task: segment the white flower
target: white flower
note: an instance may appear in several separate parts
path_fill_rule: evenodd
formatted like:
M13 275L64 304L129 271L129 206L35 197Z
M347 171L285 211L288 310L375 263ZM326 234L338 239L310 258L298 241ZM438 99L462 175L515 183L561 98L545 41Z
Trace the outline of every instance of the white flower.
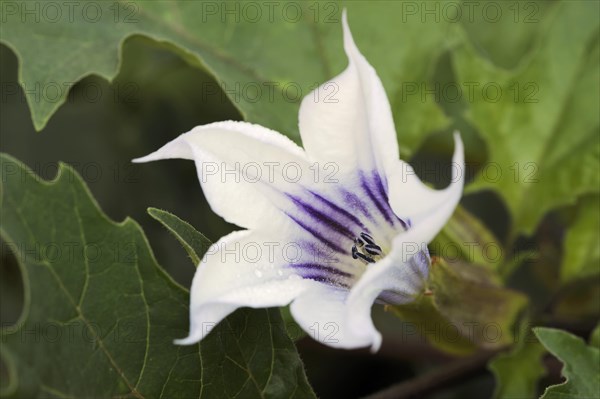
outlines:
M459 135L455 133L454 171L451 185L443 190L432 190L422 183L409 165L400 160L391 109L380 79L355 45L343 13L344 48L350 63L345 71L319 88L320 97L310 94L304 98L299 111L299 126L304 150L277 132L250 123L227 121L197 127L173 140L157 151L135 161L142 162L173 158L194 159L203 191L212 209L226 220L246 229L226 235L211 247L198 267L191 287L190 334L176 343L192 344L201 340L214 326L239 307L260 308L291 305L291 313L299 325L314 338L329 346L349 349L368 346L375 352L381 345L381 337L371 320L371 307L375 301L395 304L409 302L423 289L430 262L426 246L449 219L462 194L463 146ZM338 91L325 102L322 94L333 87Z

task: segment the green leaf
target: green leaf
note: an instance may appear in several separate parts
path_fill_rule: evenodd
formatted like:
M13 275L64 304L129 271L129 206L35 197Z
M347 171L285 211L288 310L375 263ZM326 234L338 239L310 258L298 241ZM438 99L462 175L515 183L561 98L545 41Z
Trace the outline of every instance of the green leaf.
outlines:
M537 396L537 386L540 378L547 373L541 359L547 351L537 341L532 335L527 323L523 323L528 330L522 331L522 335L510 352L497 355L489 364L489 368L494 374L496 381L496 388L494 394L494 398L499 399L522 399L533 398Z
M567 379L564 383L547 387L541 399L587 398L595 398L600 396L600 349L591 346L587 346L582 339L567 332L556 329L555 328L534 328L534 332L542 345L563 363L562 375Z
M596 327L592 332L590 336L590 345L600 349L600 323L598 323Z
M418 330L428 338L431 344L450 353L461 354L472 353L477 347L496 349L513 344L515 327L528 302L527 297L515 291L502 287L498 276L488 269L480 266L463 263L448 264L443 259L435 258L432 264L429 279L429 289L412 303L390 307L399 317L414 324Z
M574 221L567 232L564 243L565 252L561 268L561 281L567 282L580 278L600 274L600 196L595 195L583 197L580 201Z
M469 190L495 189L504 198L513 216L512 239L517 232L531 233L540 219L547 211L562 205L574 203L581 194L599 191L600 179L597 169L600 147L597 139L600 122L598 110L600 105L598 18L599 2L565 1L555 3L541 22L537 24L537 45L529 57L523 60L517 69L508 71L497 67L478 55L474 46L465 44L456 49L453 56L455 70L461 82L478 85L466 116L487 142L491 169L484 169Z
M22 315L16 325L3 325L1 332L1 356L8 369L9 382L2 390L2 396L13 397L235 397L314 397L293 344L288 337L277 310L240 310L221 323L199 345L175 346L172 340L187 335L189 294L159 267L139 226L131 218L116 224L102 213L79 176L68 166L61 164L56 179L51 182L43 181L29 169L12 157L1 155L2 183L1 235L19 261L24 285L25 303Z
M195 266L198 266L202 258L212 243L211 241L189 224L176 216L166 211L155 208L148 208L148 214L165 226L177 239L184 248Z
M474 10L468 16L464 15L460 19L461 25L464 29L480 55L496 65L506 69L514 69L535 46L536 32L539 23L545 19L549 8L553 6L552 2L544 1L529 1L525 3L499 2L492 0L487 0L479 3L464 3L464 12L471 6Z
M87 7L80 6L71 13L64 9L57 19L25 17L25 3L11 3L3 15L0 38L17 54L20 61L19 80L25 91L36 130L41 130L58 107L65 101L69 86L92 73L111 80L118 74L121 46L124 40L133 35L144 35L172 48L191 64L207 69L219 83L197 88L206 94L207 101L223 101L226 96L237 106L246 120L270 127L298 140L297 117L300 100L314 88L342 71L347 62L342 50L341 21L342 4L335 2L297 2L283 3L261 2L230 2L164 1L144 2L129 1L125 2L99 2ZM392 3L349 2L344 4L358 45L380 75L390 99L404 150L415 148L426 133L446 127L448 121L432 96L423 95L423 86L432 75L437 57L448 48L450 21L429 19L424 23L418 14L407 14L406 4ZM337 88L332 86L318 94L317 101L336 100ZM410 8L421 9L426 3L414 2Z

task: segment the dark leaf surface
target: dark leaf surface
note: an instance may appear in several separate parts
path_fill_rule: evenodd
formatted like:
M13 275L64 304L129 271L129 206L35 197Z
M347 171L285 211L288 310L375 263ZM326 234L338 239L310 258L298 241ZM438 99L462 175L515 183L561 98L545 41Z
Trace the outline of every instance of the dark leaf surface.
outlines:
M293 344L287 335L278 310L240 310L220 324L200 345L175 346L172 341L187 334L189 293L169 277L158 265L139 226L131 218L116 224L101 212L78 175L69 166L61 165L57 178L51 182L43 181L14 158L2 155L2 236L20 263L25 288L25 304L21 318L15 325L2 327L2 357L9 370L9 384L1 391L4 397L208 397L314 397Z

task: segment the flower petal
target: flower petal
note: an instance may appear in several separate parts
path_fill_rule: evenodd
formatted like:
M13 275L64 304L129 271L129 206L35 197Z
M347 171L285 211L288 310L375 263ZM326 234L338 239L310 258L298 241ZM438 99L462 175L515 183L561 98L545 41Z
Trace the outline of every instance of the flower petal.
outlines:
M452 213L460 197L460 191L457 197L451 196L447 199L450 205L442 204L437 208L430 209L429 214L417 223L413 223L411 228L394 239L391 252L381 261L369 265L366 271L351 290L347 303L348 327L357 335L362 334L366 339L370 337L372 344L372 351L378 351L381 337L371 321L371 308L374 301L384 292L390 291L395 293L396 298L406 297L407 301L421 290L428 273L427 245L445 224ZM462 146L459 151L462 155Z
M337 164L341 171L352 171L358 168L367 171L378 170L381 176L386 176L386 170L395 166L398 159L398 147L393 119L389 102L382 84L374 69L359 51L355 44L348 26L345 9L343 15L344 46L349 62L347 69L336 77L322 85L303 99L299 115L299 126L303 145L311 159L325 163L330 162Z
M294 192L310 175L304 151L290 140L278 133L258 125L242 122L226 121L197 127L173 140L154 153L133 161L142 162L175 158L193 159L196 164L198 176L205 195L212 209L229 222L245 228L274 227L284 216L274 204L284 192Z
M346 301L349 291L341 289L337 289L326 285L321 285L305 292L293 301L290 307L292 315L301 328L305 331L314 339L328 346L339 348L350 349L365 347L372 344L371 340L362 335L357 335L348 327L346 317Z
M213 327L238 308L243 307L262 308L286 305L305 291L319 285L316 281L303 279L295 274L293 269L284 267L285 263L279 251L273 251L274 240L270 240L258 233L245 230L234 232L222 238L210 248L196 271L191 287L190 324L189 337L175 341L179 344L193 344L205 337Z
M463 144L459 133L455 131L454 136L455 147L452 163L452 179L450 185L442 190L435 190L425 185L418 177L410 165L402 161L399 162L393 172L389 174L389 202L394 212L401 218L410 220L411 224L416 225L422 223L427 219L432 230L439 231L453 212L462 195L465 175ZM430 217L434 214L439 216L435 220Z

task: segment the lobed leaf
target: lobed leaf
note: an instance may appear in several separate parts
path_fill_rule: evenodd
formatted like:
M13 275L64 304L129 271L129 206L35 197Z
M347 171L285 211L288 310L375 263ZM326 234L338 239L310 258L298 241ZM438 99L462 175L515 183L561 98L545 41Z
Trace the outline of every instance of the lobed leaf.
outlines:
M591 346L587 346L582 339L567 332L556 329L539 327L533 330L541 344L564 364L562 374L567 379L564 383L547 387L541 399L566 398L594 398L600 396L600 349Z
M62 12L56 19L23 17L26 12L24 3L14 2L6 9L0 39L16 53L20 61L19 81L24 88L36 130L42 130L55 110L66 100L69 87L85 76L95 74L111 80L119 73L121 44L131 35L143 35L167 45L193 65L208 70L218 83L196 88L204 93L208 101L232 101L246 120L272 128L298 140L297 118L300 100L319 85L342 71L348 62L342 50L341 27L341 3L335 1L322 3L284 2L208 2L186 1L95 2L93 20L79 8L70 13ZM410 149L415 148L427 132L445 127L449 122L432 97L422 98L421 87L432 74L437 57L448 47L449 22L430 20L424 22L417 16L406 17L406 4L399 3L358 1L345 3L356 40L381 77L392 103L401 141ZM313 94L313 101L338 101L336 87L330 85ZM51 97L43 95L43 91L52 84L64 88ZM424 6L416 1L411 7ZM404 20L398 24L398 15Z
M468 188L472 191L490 189L498 191L507 204L513 218L512 239L518 232L531 233L543 215L552 208L574 203L580 195L599 192L600 176L596 171L600 153L600 144L597 139L600 126L600 96L598 21L599 3L583 1L557 2L548 10L546 18L538 24L537 47L515 70L504 70L477 56L476 48L465 41L453 54L454 66L460 82L475 82L480 85L487 84L492 90L475 90L472 102L466 116L487 142L490 164L493 168L493 178L482 172L476 181Z
M546 351L543 346L539 344L533 335L528 323L522 323L520 335L514 347L507 353L502 353L498 355L489 363L488 368L493 372L496 382L496 388L494 394L494 398L499 399L512 399L533 398L537 396L539 379L547 373L542 361Z
M25 303L22 315L16 325L2 326L0 354L8 369L9 383L1 392L3 397L230 397L314 397L293 344L290 340L277 310L240 310L221 323L199 345L175 346L172 339L187 335L189 294L159 267L140 227L131 218L117 224L107 218L100 210L79 176L68 166L61 164L57 178L51 182L43 181L29 169L10 156L1 155L2 184L1 235L20 263L25 293Z

